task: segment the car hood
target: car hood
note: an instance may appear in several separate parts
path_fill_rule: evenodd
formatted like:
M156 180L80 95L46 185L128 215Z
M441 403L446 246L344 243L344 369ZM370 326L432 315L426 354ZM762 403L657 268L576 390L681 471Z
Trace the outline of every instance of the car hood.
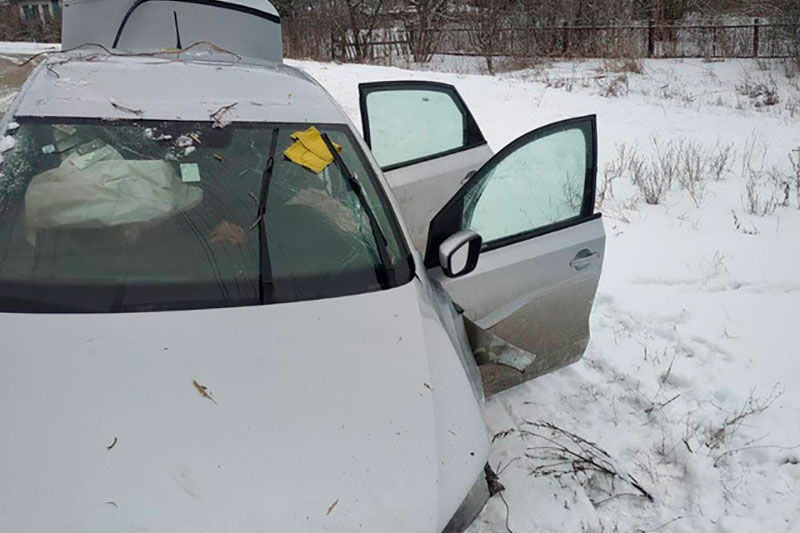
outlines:
M112 531L186 532L345 531L434 531L437 520L437 454L435 409L418 297L413 283L390 291L314 302L219 310L106 315L38 315L0 314L0 495L0 530L21 532Z

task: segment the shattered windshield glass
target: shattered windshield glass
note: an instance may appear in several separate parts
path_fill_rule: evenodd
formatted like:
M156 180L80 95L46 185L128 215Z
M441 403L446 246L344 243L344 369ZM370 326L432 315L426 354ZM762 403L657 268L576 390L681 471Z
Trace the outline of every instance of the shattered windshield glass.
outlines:
M344 126L285 124L235 124L218 129L212 123L63 121L23 121L13 130L14 148L4 153L0 169L0 311L39 312L109 312L207 308L301 301L371 292L406 283L411 275L409 255L390 207L383 196L358 144ZM343 166L335 164L324 138L338 150ZM356 195L347 174L351 174L363 189L363 199ZM276 134L274 165L268 173L271 147ZM270 301L264 301L262 284L270 283Z

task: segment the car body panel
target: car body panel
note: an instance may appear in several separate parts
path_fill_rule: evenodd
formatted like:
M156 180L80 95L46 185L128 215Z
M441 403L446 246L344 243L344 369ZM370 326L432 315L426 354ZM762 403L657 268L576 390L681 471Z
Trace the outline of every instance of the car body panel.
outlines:
M418 280L391 291L315 302L220 310L106 315L0 315L0 336L5 346L0 355L0 424L4 429L0 455L5 458L0 479L0 526L7 531L103 531L142 528L152 531L236 531L293 530L440 531L474 483L488 453L488 441L478 401ZM193 382L208 389L210 399L203 396Z
M138 314L46 315L1 314L0 389L0 456L9 457L0 474L0 529L12 531L104 531L136 528L154 531L408 531L437 533L452 526L457 509L472 516L485 497L481 482L489 448L479 376L455 298L468 303L467 314L489 332L528 338L534 350L537 334L561 323L550 322L537 329L512 317L520 310L547 317L562 291L555 265L579 242L564 235L601 241L602 226L575 227L573 233L553 234L484 254L476 272L458 283L423 265L430 219L492 154L485 143L381 173L364 139L358 139L391 203L407 241L415 244L416 280L395 289L344 298L268 306ZM288 66L205 47L190 51L116 57L88 45L40 64L0 124L2 131L15 116L121 120L214 121L222 128L230 122L298 122L353 125L333 98L309 76ZM496 379L481 368L485 380L506 388L514 383L501 368ZM586 280L568 279L590 310ZM570 298L567 313L587 311ZM568 328L576 323L573 315L561 317ZM469 302L473 289L480 300ZM503 289L493 296L493 283Z
M199 42L213 42L219 47L243 57L250 57L282 62L282 31L278 12L268 0L220 0L212 2L205 0L82 0L78 2L66 2L63 11L62 43L65 50L80 46L86 43L96 43L106 47L129 51L150 51L161 48L187 48Z
M595 218L582 224L505 247L483 253L475 271L462 278L449 279L438 269L432 269L428 274L440 283L471 320L491 334L533 355L534 359L524 372L501 364L482 364L480 368L485 392L490 395L574 363L582 357L590 337L589 320L601 273L605 243L605 234L601 218ZM586 269L577 272L569 263L583 250L595 250L598 254Z
M265 122L298 122L344 124L349 122L324 89L303 72L287 66L253 60L242 60L223 54L185 53L186 61L176 61L168 57L104 57L103 61L94 60L92 56L103 51L89 47L72 54L70 61L49 62L34 72L15 112L19 116L37 117L102 118L113 120L139 119L160 120L209 121L215 113L221 124L236 121ZM54 82L51 71L55 71L60 77Z
M419 115L416 121L425 125L431 120L423 114L432 106L444 107L439 96L444 90L462 112L441 113L437 120L448 120L454 123L441 129L447 136L464 128L464 149L426 157L426 143L409 142L409 147L398 151L411 161L387 172L387 177L398 198L404 216L410 220L412 238L417 249L425 243L425 261L431 277L439 283L470 319L472 347L480 357L484 391L491 395L580 360L589 341L589 318L599 282L605 247L605 235L602 220L594 211L597 164L596 117L590 116L556 122L523 135L487 161L478 161L465 139L474 119L455 88L420 81L364 84L360 87L362 115L365 130L391 139L393 127L408 129L413 122L403 112ZM521 213L532 222L521 234L505 233L485 245L475 271L451 280L439 265L439 245L460 230L472 229L461 225L468 194L475 188L480 191L487 182L503 183L510 178ZM563 196L577 195L577 211L566 218L534 223L525 209L536 209L536 197L553 193L529 185L539 170L545 179L543 189L552 188L547 179L572 174L566 157L545 162L525 153L536 146L551 146L554 138L566 132L583 134L555 147L583 162L577 190ZM493 202L486 213L499 220L520 218L520 214L510 213L508 202ZM385 94L397 91L397 95L367 106L365 98L378 89ZM494 171L520 154L511 173L494 179ZM477 163L481 167L458 181L458 174ZM483 357L486 352L494 352L493 357ZM423 96L404 96L413 92ZM518 361L510 365L502 361ZM435 214L436 204L442 206ZM384 140L381 146L391 146Z

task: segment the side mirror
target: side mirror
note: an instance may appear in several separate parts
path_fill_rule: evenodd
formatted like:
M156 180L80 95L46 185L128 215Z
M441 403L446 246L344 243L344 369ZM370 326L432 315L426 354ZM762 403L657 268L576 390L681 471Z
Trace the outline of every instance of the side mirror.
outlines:
M476 267L479 259L482 243L482 237L474 231L460 231L443 242L439 249L439 262L446 276L453 278L461 277L472 272Z

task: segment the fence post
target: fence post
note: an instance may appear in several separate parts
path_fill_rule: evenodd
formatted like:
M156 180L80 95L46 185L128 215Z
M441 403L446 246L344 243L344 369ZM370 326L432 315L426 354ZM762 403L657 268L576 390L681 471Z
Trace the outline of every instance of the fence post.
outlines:
M753 58L757 58L759 54L759 39L760 35L759 20L758 18L754 19L753 34Z
M655 46L654 39L654 25L655 23L653 19L650 19L648 26L648 57L651 58L654 56L655 49L654 44Z

